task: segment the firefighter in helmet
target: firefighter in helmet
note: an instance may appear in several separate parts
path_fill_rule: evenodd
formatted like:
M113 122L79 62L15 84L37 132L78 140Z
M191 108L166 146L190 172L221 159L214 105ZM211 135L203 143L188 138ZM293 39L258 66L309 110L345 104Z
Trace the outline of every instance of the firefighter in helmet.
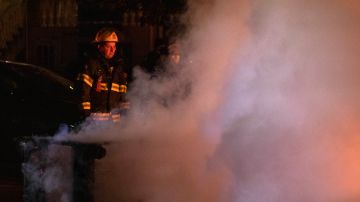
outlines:
M120 120L121 113L127 108L125 97L127 89L127 75L124 70L119 59L116 54L117 43L119 42L119 38L115 29L109 28L103 28L98 31L92 43L94 51L87 53L86 57L81 70L77 78L80 101L80 109L84 118L89 117L93 120L97 121L116 122ZM106 151L101 145L81 145L74 148L74 178L73 182L74 192L74 201L93 201L92 186L94 182L94 159L100 159L105 155Z
M109 120L115 122L120 120L120 112L127 108L127 103L125 99L125 95L127 91L127 75L124 70L119 59L115 56L117 45L119 41L118 35L115 29L109 28L102 28L97 33L92 43L94 46L96 51L92 54L88 55L84 62L83 69L78 76L81 104L81 111L85 117L89 116L96 120L105 121Z

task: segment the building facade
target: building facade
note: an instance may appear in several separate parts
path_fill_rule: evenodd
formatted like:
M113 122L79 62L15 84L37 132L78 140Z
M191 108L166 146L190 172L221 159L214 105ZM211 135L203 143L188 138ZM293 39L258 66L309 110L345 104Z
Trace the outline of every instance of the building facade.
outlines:
M6 1L0 1L0 7L2 17L0 19L0 59L25 62L45 67L60 73L67 71L88 47L90 42L98 29L102 27L109 26L117 28L122 33L120 47L125 64L130 67L139 64L146 54L154 49L156 45L156 41L165 40L168 36L168 31L178 23L178 17L186 6L183 0L172 1L158 0L149 2L136 0L104 0L100 1L90 0L10 0Z

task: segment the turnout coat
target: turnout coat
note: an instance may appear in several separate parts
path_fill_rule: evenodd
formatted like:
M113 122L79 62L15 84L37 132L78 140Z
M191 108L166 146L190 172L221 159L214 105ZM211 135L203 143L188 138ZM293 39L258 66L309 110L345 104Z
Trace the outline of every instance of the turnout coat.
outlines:
M84 63L82 70L78 76L80 95L81 109L86 116L90 115L92 113L108 113L115 109L120 109L122 105L126 102L125 97L127 90L127 74L123 70L119 62L115 62L107 60L98 53L98 54L87 58Z

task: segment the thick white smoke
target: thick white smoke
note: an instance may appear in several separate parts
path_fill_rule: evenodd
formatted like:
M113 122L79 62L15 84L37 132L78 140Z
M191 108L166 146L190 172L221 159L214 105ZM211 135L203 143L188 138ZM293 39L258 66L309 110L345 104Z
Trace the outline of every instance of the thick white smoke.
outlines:
M97 200L114 201L190 201L227 201L231 184L231 172L217 160L212 157L221 138L221 129L217 111L222 101L224 82L229 76L231 72L228 68L247 34L246 26L243 20L248 15L248 7L241 1L235 5L220 4L214 1L197 4L190 4L189 13L183 18L189 22L189 31L185 38L180 39L185 64L175 71L175 75L160 77L153 79L139 70L135 71L135 81L129 94L131 103L131 109L128 118L124 123L124 129L113 135L120 143L114 143L108 147L108 156L103 160L98 162L97 182L101 184L96 190ZM202 18L204 14L210 15L208 19ZM206 7L197 7L204 4ZM229 8L231 12L225 13Z
M227 201L242 202L275 201L360 201L360 103L360 62L357 58L360 53L360 14L358 1L323 0L288 1L283 0L199 0L189 2L189 9L184 18L188 25L188 32L181 40L184 56L189 62L178 71L176 76L152 79L140 70L135 71L136 79L129 94L132 108L120 125L82 131L81 135L111 142L107 147L109 153L104 159L97 161L95 193L96 201L143 201L208 202ZM175 92L181 92L189 82L191 86L191 94L176 100L170 99Z
M360 64L357 58L359 54L360 15L356 1L310 1L294 2L277 0L272 1L252 1L249 28L251 32L250 46L246 47L246 54L234 58L234 72L226 89L225 101L220 109L222 125L225 130L217 156L226 160L235 179L234 190L231 201L360 201L360 162L358 157L360 153L359 114L359 94Z

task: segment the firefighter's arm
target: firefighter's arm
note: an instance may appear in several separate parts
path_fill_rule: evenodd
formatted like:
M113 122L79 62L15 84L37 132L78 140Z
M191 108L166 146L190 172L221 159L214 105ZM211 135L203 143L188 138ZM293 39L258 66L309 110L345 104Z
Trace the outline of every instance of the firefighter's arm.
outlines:
M125 109L126 110L130 108L130 104L126 96L128 90L127 87L128 81L128 77L127 73L123 72L122 73L122 78L123 78L122 82L124 87L124 91L122 92L121 101L122 105L121 103L121 108Z
M78 80L80 83L80 110L84 116L89 116L90 114L91 107L90 92L93 85L94 81L91 75L91 70L88 65L85 65L84 69L78 76Z
M130 104L127 98L126 99L127 87L127 74L125 72L121 72L120 74L121 82L120 94L121 94L119 102L120 102L120 109L124 114L130 108Z

